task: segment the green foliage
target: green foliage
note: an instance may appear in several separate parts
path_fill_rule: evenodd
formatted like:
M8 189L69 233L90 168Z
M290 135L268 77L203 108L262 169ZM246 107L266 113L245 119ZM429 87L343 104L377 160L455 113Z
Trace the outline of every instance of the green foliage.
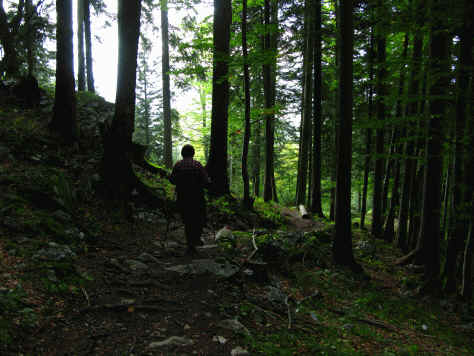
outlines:
M56 181L53 189L56 194L56 199L69 213L74 214L78 207L78 202L75 190L70 182L63 172L59 172L58 176L56 177Z
M224 196L222 197L221 197L210 199L208 201L209 210L215 211L219 214L226 215L227 217L231 217L235 215L237 213L236 212L230 201L228 197Z
M14 333L13 332L14 329L13 324L20 325L24 327L32 327L36 325L38 318L34 310L25 302L26 294L21 284L19 284L13 289L0 289L0 344L7 345L13 342Z
M282 225L285 220L281 214L279 206L275 203L271 201L266 203L262 198L257 197L254 202L254 208L257 212L259 214L272 222L277 225Z

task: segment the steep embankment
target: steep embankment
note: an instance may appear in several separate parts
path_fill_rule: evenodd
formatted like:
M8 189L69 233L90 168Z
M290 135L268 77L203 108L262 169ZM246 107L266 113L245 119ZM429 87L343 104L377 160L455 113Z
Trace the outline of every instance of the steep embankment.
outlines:
M373 242L361 231L354 232L356 257L364 267L366 275L358 277L331 264L331 225L324 221L301 220L294 211L257 202L257 213L244 212L236 200L220 199L209 201L210 222L204 236L206 244L200 251L201 257L192 259L184 255L184 229L171 204L153 210L137 201L133 202L133 217L126 221L115 207L102 201L95 192L100 180L96 174L101 150L97 126L98 118L111 114L110 105L97 98L84 97L79 100L81 123L85 134L77 147L63 147L45 128L52 102L45 99L37 110L23 110L20 106L0 105L0 355L192 355L349 355L470 355L474 352L472 308L453 299L428 299L413 295L419 279L416 271L391 265L398 251L380 241ZM167 183L138 170L142 180L164 192L163 201L172 196ZM215 231L227 224L233 231L232 238L215 242Z

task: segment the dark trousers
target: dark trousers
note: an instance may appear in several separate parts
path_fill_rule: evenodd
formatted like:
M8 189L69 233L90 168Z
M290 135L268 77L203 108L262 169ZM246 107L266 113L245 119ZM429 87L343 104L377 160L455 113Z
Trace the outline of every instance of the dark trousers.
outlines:
M197 245L199 241L203 231L206 221L206 207L204 199L198 199L194 200L188 199L184 199L182 200L178 200L178 204L180 212L185 228L186 240L189 247Z

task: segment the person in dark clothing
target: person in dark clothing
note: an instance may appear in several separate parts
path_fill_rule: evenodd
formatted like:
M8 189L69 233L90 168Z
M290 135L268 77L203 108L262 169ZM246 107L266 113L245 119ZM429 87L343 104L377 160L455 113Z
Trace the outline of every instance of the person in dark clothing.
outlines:
M208 186L210 182L207 172L200 162L193 159L195 152L193 146L188 144L183 147L181 153L183 159L179 161L174 165L170 178L170 182L176 186L177 202L178 208L184 224L188 249L187 254L196 254L196 246L200 246L204 244L201 239L201 235L206 222L206 203L204 193L204 188Z

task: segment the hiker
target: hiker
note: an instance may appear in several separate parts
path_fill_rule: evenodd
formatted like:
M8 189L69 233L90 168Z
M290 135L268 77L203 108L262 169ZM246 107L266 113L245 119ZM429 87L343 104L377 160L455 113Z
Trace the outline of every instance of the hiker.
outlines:
M210 180L204 167L197 161L193 159L195 151L192 145L186 144L182 149L181 154L183 158L174 165L170 178L170 182L176 186L177 200L178 208L185 226L185 230L187 245L187 254L197 254L196 246L201 246L205 243L200 239L206 220L206 203L204 195L204 188L210 184Z

